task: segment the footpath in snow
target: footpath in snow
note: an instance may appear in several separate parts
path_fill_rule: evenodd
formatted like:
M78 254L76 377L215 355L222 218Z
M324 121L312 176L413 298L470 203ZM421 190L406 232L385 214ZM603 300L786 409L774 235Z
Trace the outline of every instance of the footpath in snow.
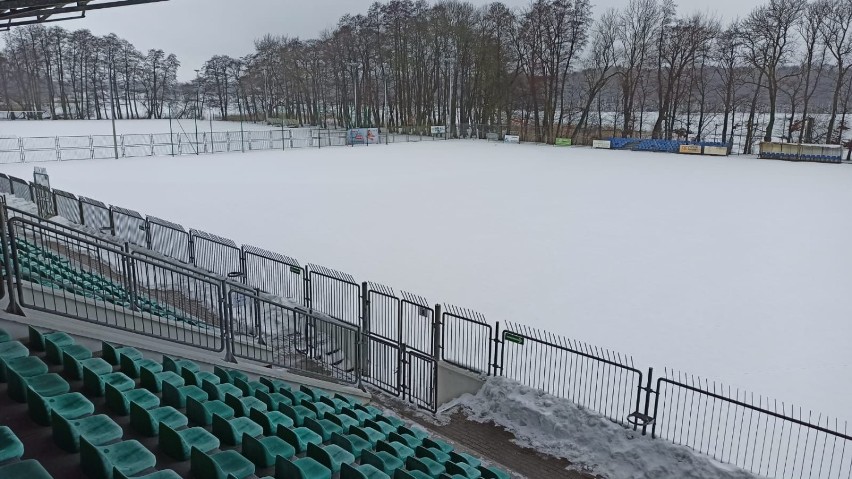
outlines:
M626 429L595 413L583 409L571 402L519 384L506 378L491 377L476 395L467 394L442 408L445 412L458 406L472 420L480 422L493 422L513 433L518 444L581 465L586 471L611 479L669 478L690 479L733 479L758 477L741 469L721 463L684 447L672 444L662 439L652 439L650 435L642 436L640 431Z

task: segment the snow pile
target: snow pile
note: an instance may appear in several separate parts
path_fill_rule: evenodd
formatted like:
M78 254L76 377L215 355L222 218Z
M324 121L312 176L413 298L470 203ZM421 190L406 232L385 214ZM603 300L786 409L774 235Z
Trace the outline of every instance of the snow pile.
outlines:
M758 477L732 466L726 465L684 447L675 445L663 440L641 435L641 431L626 429L597 414L579 407L571 402L519 384L506 378L491 377L476 395L467 394L449 404L448 409L459 405L471 419L480 422L493 422L515 434L515 443L558 457L564 458L584 469L611 479L644 478L694 478L698 479L737 478L753 478Z

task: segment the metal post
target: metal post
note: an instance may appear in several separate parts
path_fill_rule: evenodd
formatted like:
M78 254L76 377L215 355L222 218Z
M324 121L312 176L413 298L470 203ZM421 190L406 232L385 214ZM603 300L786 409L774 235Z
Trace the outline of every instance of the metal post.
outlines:
M170 136L169 141L171 149L171 156L174 156L175 152L174 151L173 133L172 126L171 106L171 104L169 107L169 126Z
M652 391L653 367L650 367L649 370L646 388L645 389L646 393L644 411L645 416L648 417L651 397ZM642 435L645 436L648 424L647 421L642 427Z
M361 329L362 333L361 336L362 346L360 350L361 375L365 377L370 377L370 368L369 337L371 329L369 290L367 282L362 282L361 287L362 328Z
M13 275L18 273L18 267L13 268L13 261L9 249L9 245L12 245L13 253L15 246L14 235L11 229L8 229L7 216L5 207L0 208L0 240L2 240L2 251L5 262L6 274L6 284L9 295L9 303L6 309L7 313L13 314L21 316L25 316L16 299L16 292L13 282ZM5 241L8 235L9 241Z
M433 353L436 364L441 359L442 335L442 309L440 304L435 304L434 315L432 328L433 338Z
M118 151L118 147L116 131L115 119L116 111L115 112L114 98L112 92L110 97L111 101L111 106L112 112L111 114L112 132L114 143L114 149L115 159L119 159Z
M198 153L198 123L200 96L200 81L199 70L195 70L197 83L196 86L196 105L194 113L195 135L195 147L196 155L200 154Z
M225 344L225 362L237 363L234 352L233 333L232 320L233 322L232 305L230 299L230 295L226 280L221 280L221 294L224 296L219 298L220 304L220 312L222 320L222 337Z

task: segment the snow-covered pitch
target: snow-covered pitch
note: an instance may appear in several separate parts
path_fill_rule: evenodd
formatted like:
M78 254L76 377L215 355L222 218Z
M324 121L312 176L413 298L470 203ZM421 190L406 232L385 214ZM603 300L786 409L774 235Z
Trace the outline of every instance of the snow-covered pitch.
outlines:
M802 164L737 157L725 158L490 143L460 140L347 148L306 149L257 153L45 163L53 186L294 257L425 296L432 302L446 302L484 312L488 319L524 323L634 356L637 367L675 368L844 419L850 419L852 356L848 345L852 330L852 218L852 169L848 165ZM0 165L0 172L31 178L33 164Z

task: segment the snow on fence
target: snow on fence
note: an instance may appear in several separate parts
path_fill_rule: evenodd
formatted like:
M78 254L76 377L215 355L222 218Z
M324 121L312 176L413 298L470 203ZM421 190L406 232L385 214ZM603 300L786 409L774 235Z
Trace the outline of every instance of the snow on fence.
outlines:
M154 299L165 291L179 292L191 300L187 307L203 308L230 324L226 343L237 356L266 361L347 382L363 381L433 412L437 410L437 364L439 359L482 375L504 376L559 397L566 398L621 425L679 444L758 474L784 478L852 478L852 437L846 423L755 395L668 370L656 379L653 368L641 369L627 356L519 324L491 325L481 313L449 305L431 305L425 298L371 282L358 283L351 275L313 264L302 266L296 259L159 219L59 190L51 190L56 213L67 223L93 232L84 246L70 245L69 250L94 254L105 266L120 271L126 260L136 265L132 277ZM31 201L33 184L0 174L0 192ZM34 222L45 221L35 214L4 205L7 216ZM86 235L60 224L48 221L53 241L65 234ZM128 257L119 251L124 241L137 245ZM264 350L233 337L235 333L253 338ZM197 278L206 273L218 280L204 282ZM35 223L25 223L23 230L35 229ZM176 316L186 315L184 311L174 310Z

